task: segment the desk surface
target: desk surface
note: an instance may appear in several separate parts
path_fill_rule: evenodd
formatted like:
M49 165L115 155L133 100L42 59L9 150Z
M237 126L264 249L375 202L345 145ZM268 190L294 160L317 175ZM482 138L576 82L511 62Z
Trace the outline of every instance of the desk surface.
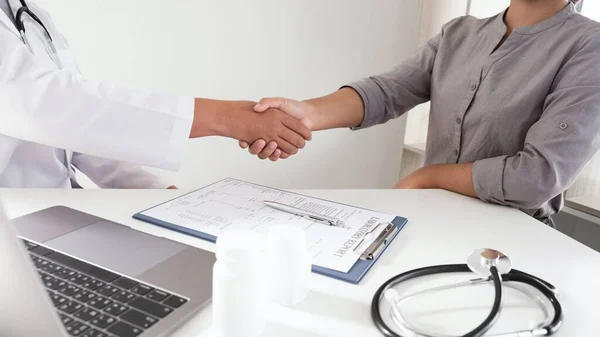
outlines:
M424 266L451 263L464 263L467 255L475 248L490 247L502 251L512 259L514 267L548 280L561 290L560 299L564 309L564 324L557 337L597 337L597 321L600 308L600 254L516 210L485 204L477 200L438 190L305 190L301 193L408 217L409 222L375 266L358 285L348 284L314 274L312 280L312 291L308 298L294 308L270 308L270 323L264 336L311 337L380 336L371 322L369 310L372 297L379 285L394 275L407 270ZM214 250L213 244L138 221L131 218L134 213L184 193L184 191L86 190L18 190L8 189L0 191L10 217L15 217L54 205L65 205L156 235L165 237L208 250ZM175 333L173 337L211 337L210 328L211 314L208 308Z

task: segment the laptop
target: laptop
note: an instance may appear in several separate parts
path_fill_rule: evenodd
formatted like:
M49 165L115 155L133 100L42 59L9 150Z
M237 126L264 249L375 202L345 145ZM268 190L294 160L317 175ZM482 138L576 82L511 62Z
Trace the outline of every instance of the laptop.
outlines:
M8 221L0 202L0 336L23 337L53 336L100 337L155 337L168 335L210 302L212 290L212 268L215 261L214 254L176 242L146 234L108 220L62 206L49 208Z

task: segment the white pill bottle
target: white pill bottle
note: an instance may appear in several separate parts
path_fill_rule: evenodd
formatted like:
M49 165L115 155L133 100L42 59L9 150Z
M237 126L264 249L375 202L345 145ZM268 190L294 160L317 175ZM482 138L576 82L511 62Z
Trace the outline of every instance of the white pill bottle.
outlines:
M312 263L312 258L309 254L307 243L307 237L305 231L298 227L290 225L283 225L271 228L268 234L267 253L267 269L268 285L267 296L271 301L280 305L290 307L296 305L308 296L310 289L310 283Z
M213 336L218 337L258 337L264 332L266 324L266 276L264 270L264 257L261 251L265 238L249 230L229 230L217 238L216 262L213 269L213 298L212 302L213 310Z

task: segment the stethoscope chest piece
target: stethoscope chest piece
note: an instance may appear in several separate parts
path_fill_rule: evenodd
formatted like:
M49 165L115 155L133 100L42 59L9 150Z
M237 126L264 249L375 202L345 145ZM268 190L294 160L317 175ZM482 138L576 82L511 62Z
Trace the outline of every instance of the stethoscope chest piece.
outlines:
M483 277L491 277L491 267L494 266L500 275L508 274L510 271L512 266L509 258L499 251L487 248L482 248L473 251L467 258L467 265L471 271Z

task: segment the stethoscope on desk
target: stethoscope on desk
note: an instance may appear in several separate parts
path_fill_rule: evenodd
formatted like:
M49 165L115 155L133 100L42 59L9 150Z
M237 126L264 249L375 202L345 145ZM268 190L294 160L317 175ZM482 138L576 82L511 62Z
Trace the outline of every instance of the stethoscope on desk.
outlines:
M45 40L45 47L46 51L54 63L60 68L62 68L59 58L57 54L57 50L54 44L51 34L37 15L35 15L28 6L25 0L20 0L21 6L14 15L15 25L21 36L25 45L32 51L31 44L27 36L26 31L26 23L27 19L32 20L36 23L42 28Z
M538 290L547 298L554 310L554 316L552 320L547 319L543 325L533 329L513 332L494 336L501 337L549 336L558 331L562 323L562 308L556 296L558 292L553 285L537 277L511 268L511 263L507 256L495 250L489 249L479 249L470 254L467 260L467 264L439 265L412 270L393 277L382 285L374 295L371 307L371 315L375 325L385 337L401 337L403 336L391 329L383 319L380 306L383 300L391 305L389 315L394 324L408 336L416 336L435 337L435 334L431 334L409 323L405 318L400 309L400 305L409 299L429 293L467 286L493 283L495 293L493 307L485 320L473 330L461 337L478 337L484 335L495 323L499 317L502 306L502 297L503 282L515 282L529 285ZM462 273L471 271L483 277L465 282L437 287L411 294L400 298L394 287L404 282L427 276L451 273Z

